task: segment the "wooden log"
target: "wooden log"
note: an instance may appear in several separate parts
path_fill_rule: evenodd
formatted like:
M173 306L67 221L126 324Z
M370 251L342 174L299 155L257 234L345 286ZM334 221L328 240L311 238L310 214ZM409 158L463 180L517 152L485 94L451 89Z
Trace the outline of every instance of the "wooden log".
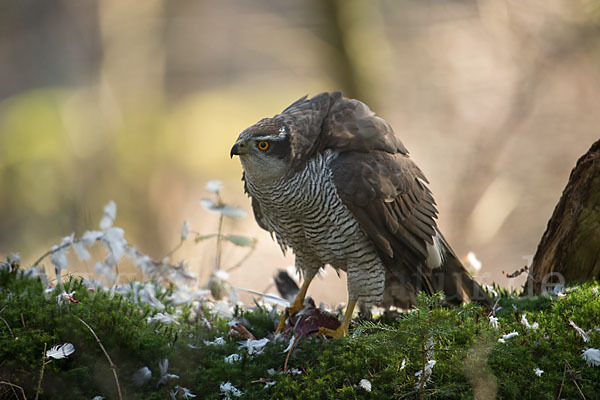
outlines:
M570 175L569 180L556 207L539 244L530 269L525 292L539 294L554 284L563 284L573 282L584 282L600 278L600 140L597 140L591 147L577 162Z

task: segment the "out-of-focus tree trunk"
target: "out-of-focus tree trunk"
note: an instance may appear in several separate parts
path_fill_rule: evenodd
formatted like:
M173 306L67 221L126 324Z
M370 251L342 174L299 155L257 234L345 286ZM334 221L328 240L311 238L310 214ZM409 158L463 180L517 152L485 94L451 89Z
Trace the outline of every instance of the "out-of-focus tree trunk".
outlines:
M600 279L600 139L592 145L587 153L580 158L572 171L568 182L548 224L534 257L527 281L527 291L539 294L550 284L570 282L583 282L595 279Z

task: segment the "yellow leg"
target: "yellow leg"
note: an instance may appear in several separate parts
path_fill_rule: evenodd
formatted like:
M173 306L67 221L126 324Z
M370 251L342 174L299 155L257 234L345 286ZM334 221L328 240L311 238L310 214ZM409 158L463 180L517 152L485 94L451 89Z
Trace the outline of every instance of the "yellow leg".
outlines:
M308 278L308 276L303 283L296 297L290 306L286 308L284 313L281 317L277 328L275 334L281 332L285 326L285 324L287 317L295 314L304 308L304 301L309 286L312 280L312 277Z
M356 300L349 300L348 305L346 309L342 323L336 330L329 329L327 328L321 327L317 333L317 336L321 335L328 336L334 338L338 338L347 335L348 333L349 326L356 303Z

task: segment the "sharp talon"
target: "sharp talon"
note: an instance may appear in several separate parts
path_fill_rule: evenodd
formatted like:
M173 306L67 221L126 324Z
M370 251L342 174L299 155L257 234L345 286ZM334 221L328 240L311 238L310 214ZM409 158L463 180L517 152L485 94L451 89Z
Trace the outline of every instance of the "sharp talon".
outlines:
M342 325L340 327L334 330L328 328L322 327L320 327L316 334L318 336L330 337L336 339L347 335L348 333L347 329L344 329Z

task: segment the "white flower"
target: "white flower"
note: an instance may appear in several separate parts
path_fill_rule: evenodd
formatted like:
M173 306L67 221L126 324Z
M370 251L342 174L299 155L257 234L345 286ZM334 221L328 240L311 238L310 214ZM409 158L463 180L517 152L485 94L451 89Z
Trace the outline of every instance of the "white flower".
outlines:
M600 366L600 349L592 348L587 348L586 350L582 350L582 356L585 360L588 366Z
M527 319L525 314L523 314L520 322L523 325L528 329L536 330L539 328L539 324L536 322L535 322L532 324L529 323Z
M101 220L99 225L102 230L105 230L113 226L116 216L117 207L115 202L111 200L104 208L104 214Z
M207 182L205 187L207 191L211 192L216 194L220 192L223 186L222 182L218 180L212 180Z
M188 220L185 220L182 226L181 233L181 241L185 241L187 238L190 232L190 225Z
M401 365L400 370L404 370L404 369L406 366L406 358L403 358Z
M155 322L159 322L165 324L170 324L174 323L179 326L179 322L174 318L176 318L175 316L168 313L163 313L159 312L154 315L155 316L149 317L148 318L148 322L150 323Z
M243 395L243 392L236 388L229 382L223 383L223 381L220 385L220 390L222 395L227 399L231 399L231 396L240 397Z
M222 337L216 337L213 342L204 340L204 344L208 346L221 346L225 345L226 342L224 338Z
M492 315L490 315L488 316L490 324L490 325L497 330L498 328L498 318Z
M166 383L167 380L172 379L177 379L180 377L177 375L168 373L168 366L169 362L168 359L165 359L159 362L159 367L161 375L161 376L157 384L157 387L164 383Z
M52 252L50 260L57 272L57 275L59 275L61 271L67 269L68 265L66 254L66 248L61 248L56 245L52 247L53 254Z
M518 332L514 331L512 332L511 332L502 336L502 338L498 339L498 342L503 343L505 343L505 341L519 335Z
M416 372L415 375L418 379L415 385L415 388L418 389L421 387L422 383L422 379L424 379L423 385L424 387L429 380L430 380L433 366L436 364L436 360L431 360L425 365L424 372L424 377L420 376L423 372L423 370L422 369Z
M238 349L247 348L249 356L255 353L258 354L262 353L263 350L266 345L269 341L268 337L263 339L257 340L248 339L244 342L240 342L240 346L238 346Z
M569 323L576 331L582 338L585 341L583 342L588 342L590 339L586 332L575 324L572 320L569 320Z
M470 251L467 255L467 260L472 269L476 272L480 271L482 267L482 264L480 260L478 260L474 252Z
M58 359L62 359L67 357L71 354L75 352L75 348L74 348L73 344L69 343L64 343L66 344L54 346L46 352L46 357L51 358Z
M534 370L535 375L539 377L541 377L541 375L545 372L539 368L536 367Z
M151 379L152 375L152 373L150 369L146 366L142 368L141 368L134 373L132 377L132 381L133 380L135 385L140 386L144 385L145 384Z
M224 358L225 363L233 364L234 362L239 361L240 361L242 357L238 354L234 353Z
M371 392L372 388L372 385L370 381L366 379L362 379L359 383L359 386L368 392Z

